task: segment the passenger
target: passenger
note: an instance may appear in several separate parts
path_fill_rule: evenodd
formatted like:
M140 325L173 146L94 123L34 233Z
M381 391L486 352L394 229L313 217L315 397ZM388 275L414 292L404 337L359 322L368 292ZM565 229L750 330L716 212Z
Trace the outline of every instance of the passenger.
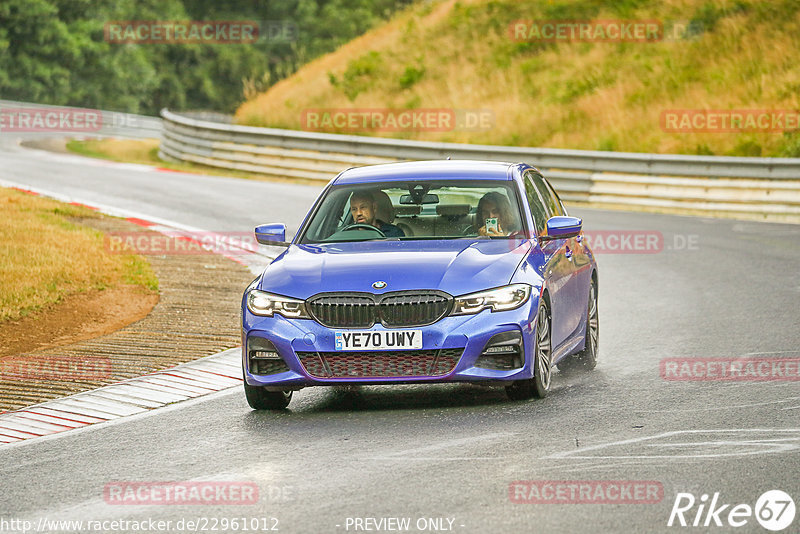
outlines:
M367 191L357 191L352 194L350 201L350 210L354 224L366 224L379 229L387 237L405 237L405 233L401 229L394 225L376 218L377 204L372 194Z
M488 192L479 201L476 212L476 225L481 225L478 229L478 234L482 236L508 236L514 231L516 226L510 205L505 195L498 192ZM486 224L486 220L492 218L497 218L497 230L489 228L487 232Z

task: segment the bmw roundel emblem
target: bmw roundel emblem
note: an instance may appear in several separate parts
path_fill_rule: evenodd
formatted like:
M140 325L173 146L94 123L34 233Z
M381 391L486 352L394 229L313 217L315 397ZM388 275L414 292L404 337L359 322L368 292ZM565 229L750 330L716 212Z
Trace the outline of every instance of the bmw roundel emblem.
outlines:
M382 289L386 287L387 285L388 284L384 281L375 281L372 285L373 288L376 289Z

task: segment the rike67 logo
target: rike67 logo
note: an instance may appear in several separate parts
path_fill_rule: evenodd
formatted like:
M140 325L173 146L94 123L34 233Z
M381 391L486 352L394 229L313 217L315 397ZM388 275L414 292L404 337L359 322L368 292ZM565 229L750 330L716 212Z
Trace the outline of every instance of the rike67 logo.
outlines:
M780 490L771 490L762 494L757 500L754 507L744 503L733 505L723 502L719 492L715 492L709 502L709 494L702 494L698 500L692 493L677 493L667 524L668 526L701 527L707 530L710 527L741 527L749 524L753 517L764 528L771 531L781 531L792 525L795 517L796 509L795 504L791 496Z

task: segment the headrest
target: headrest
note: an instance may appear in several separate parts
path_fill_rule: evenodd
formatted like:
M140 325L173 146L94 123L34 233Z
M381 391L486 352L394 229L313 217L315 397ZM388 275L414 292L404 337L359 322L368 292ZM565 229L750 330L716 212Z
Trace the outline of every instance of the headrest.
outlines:
M395 216L395 212L390 198L388 194L381 190L377 190L372 193L376 206L376 219L380 220L386 223L392 223Z
M421 213L422 205L401 205L394 208L395 214L399 216L404 216L417 215Z

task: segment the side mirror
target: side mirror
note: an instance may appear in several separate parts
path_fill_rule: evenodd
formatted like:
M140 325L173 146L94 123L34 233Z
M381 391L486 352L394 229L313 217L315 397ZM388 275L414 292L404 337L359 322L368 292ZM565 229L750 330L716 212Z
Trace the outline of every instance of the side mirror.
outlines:
M272 223L268 224L260 225L255 228L255 236L258 243L266 245L281 246L289 246L290 244L285 241L286 227L284 223Z
M547 228L547 238L552 239L563 239L577 236L581 232L582 226L582 220L576 217L562 216L556 216L549 218L546 224Z

